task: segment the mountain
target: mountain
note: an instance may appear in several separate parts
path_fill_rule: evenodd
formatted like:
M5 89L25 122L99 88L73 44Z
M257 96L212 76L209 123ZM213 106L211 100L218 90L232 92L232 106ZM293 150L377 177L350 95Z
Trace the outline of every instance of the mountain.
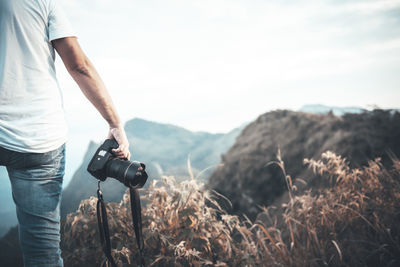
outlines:
M336 116L342 116L347 113L357 113L357 114L365 112L366 110L359 107L347 107L327 106L319 104L309 104L301 107L299 111L302 112L316 114L327 114L331 112Z
M12 198L11 187L8 175L5 167L0 166L0 204L1 202L0 218L2 218L0 221L0 237L4 235L9 229L11 227L17 224L17 220L15 208L15 205Z
M341 117L337 117L332 114L324 115L319 115L283 110L264 113L246 127L238 137L235 143L222 158L223 165L215 170L209 178L209 187L214 189L231 199L234 212L243 212L254 218L260 210L257 205L267 206L277 202L287 191L285 179L280 168L275 164L267 164L277 159L279 148L285 165L286 173L293 177L295 185L300 188L302 183L294 177L312 177L304 167L303 158L311 158L318 159L323 152L330 150L347 158L354 167L366 165L368 160L381 156L383 164L388 165L392 162L389 155L400 156L400 113L389 110L377 110L355 114L345 114ZM306 180L309 188L318 184L318 180Z
M221 154L227 151L234 142L244 125L237 128L225 134L213 134L205 132L194 132L173 125L154 122L136 118L129 121L125 124L125 128L131 147L132 159L141 161L145 163L149 174L149 179L148 184L153 179L159 178L163 175L173 175L179 177L188 177L187 163L188 157L190 154L190 161L194 174L197 175L204 169L217 165L220 161ZM85 199L96 194L97 184L97 180L87 173L86 168L89 162L99 145L92 142L89 145L81 165L75 173L71 181L63 192L61 206L61 213L63 217L70 212L76 210L81 200ZM126 188L120 183L113 179L108 179L101 185L105 201L119 202ZM201 173L200 179L207 179L212 170L210 169Z

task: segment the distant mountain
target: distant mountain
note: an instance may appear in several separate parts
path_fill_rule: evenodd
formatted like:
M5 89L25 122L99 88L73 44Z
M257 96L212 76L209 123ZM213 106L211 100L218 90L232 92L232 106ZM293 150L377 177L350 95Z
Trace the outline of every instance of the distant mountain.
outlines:
M307 113L318 114L327 114L331 112L336 116L342 116L347 113L359 114L365 112L366 110L362 108L358 107L346 107L328 106L317 104L311 104L309 105L305 105L300 108L299 111Z
M228 197L232 201L234 210L239 213L243 212L254 218L260 210L256 208L258 204L266 206L273 204L280 206L277 202L287 192L285 180L280 169L274 164L268 166L269 162L276 160L278 148L280 148L286 171L293 179L299 177L303 178L312 177L304 167L303 158L310 158L319 159L322 153L329 150L348 158L355 168L364 165L370 160L380 156L385 165L391 165L390 155L400 156L400 113L389 110L378 110L356 114L347 113L340 118L332 114L326 115L319 115L283 110L264 113L246 127L238 137L235 143L223 157L223 166L217 168L209 178L209 186ZM307 180L309 188L318 184L318 180ZM300 182L296 186L301 187Z
M17 224L17 220L15 208L15 205L12 198L10 181L5 167L1 166L0 169L0 201L1 205L0 214L0 237L4 235L9 229L11 227Z
M187 161L189 154L192 168L195 175L200 173L204 169L217 165L220 161L221 154L225 153L234 142L236 138L244 127L244 125L233 130L225 134L214 134L203 132L194 132L169 124L158 123L140 119L134 119L127 122L125 125L126 132L131 145L132 159L141 161L145 163L151 179L156 179L164 175L173 175L177 177L188 177L187 165ZM100 144L90 143L81 165L74 175L71 181L63 192L61 207L61 212L63 216L77 208L81 200L85 199L92 195L96 195L97 181L87 173L86 168L91 158L99 145ZM102 186L102 190L105 198L108 201L119 202L126 188L113 179L107 179ZM210 170L202 172L200 179L207 179L213 168L208 169Z

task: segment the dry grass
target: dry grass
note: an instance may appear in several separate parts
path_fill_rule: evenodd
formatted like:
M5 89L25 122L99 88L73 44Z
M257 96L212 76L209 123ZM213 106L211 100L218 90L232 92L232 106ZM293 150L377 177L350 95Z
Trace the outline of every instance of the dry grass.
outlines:
M387 171L381 166L379 159L370 162L368 167L360 169L350 169L346 160L332 153L323 153L321 161L305 160L306 164L322 179L331 184L328 188L299 194L295 192L290 176L286 175L287 183L291 198L285 206L283 214L284 223L267 227L259 222L252 222L246 218L241 220L236 216L229 214L220 207L216 199L223 199L216 192L205 190L202 184L193 179L178 183L171 177L164 177L161 181L155 182L145 191L141 191L142 198L146 203L143 209L143 231L146 249L146 263L151 266L400 266L400 161L394 161L393 170ZM68 216L63 229L63 255L66 266L106 266L105 258L99 246L95 210L96 198L82 201L77 212ZM129 203L129 196L126 192L120 204L107 204L112 240L113 254L119 266L136 266L137 249L132 227ZM284 169L283 162L277 161L280 165Z

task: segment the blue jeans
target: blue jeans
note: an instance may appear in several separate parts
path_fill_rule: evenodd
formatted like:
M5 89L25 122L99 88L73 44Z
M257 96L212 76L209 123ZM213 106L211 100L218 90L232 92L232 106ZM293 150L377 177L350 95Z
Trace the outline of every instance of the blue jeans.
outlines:
M17 216L19 224L19 238L25 267L54 267L63 266L63 261L61 257L60 242L60 202L63 178L65 167L65 144L59 148L45 153L22 153L8 150L0 147L0 165L6 165L12 188L12 194L16 207Z

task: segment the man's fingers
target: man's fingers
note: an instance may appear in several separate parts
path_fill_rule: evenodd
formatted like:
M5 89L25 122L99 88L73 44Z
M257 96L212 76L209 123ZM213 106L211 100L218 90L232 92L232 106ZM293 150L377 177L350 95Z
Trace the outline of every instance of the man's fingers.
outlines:
M120 147L116 149L113 149L112 152L114 153L119 153L123 151L124 150Z
M112 152L116 155L127 155L128 154L128 150L117 150Z
M123 145L121 145L117 148L112 150L113 153L118 153L125 152L125 154L128 150L127 146Z
M130 159L130 153L127 147L122 145L118 148L117 149L113 149L112 151L114 154L116 156L120 158L125 158Z

